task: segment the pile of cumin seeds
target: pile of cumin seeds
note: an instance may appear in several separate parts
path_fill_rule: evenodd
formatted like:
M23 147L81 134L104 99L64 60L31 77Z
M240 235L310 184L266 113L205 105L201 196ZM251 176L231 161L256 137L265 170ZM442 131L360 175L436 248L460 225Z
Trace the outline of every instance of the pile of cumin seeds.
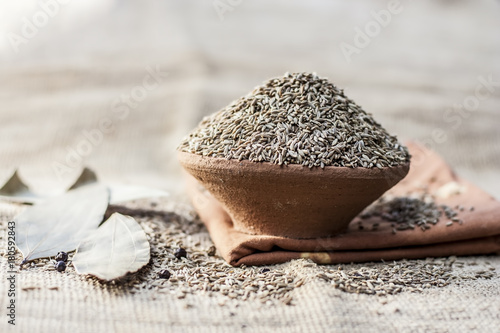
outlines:
M459 260L454 256L445 258L428 258L424 260L404 260L387 263L352 264L341 266L336 269L332 269L328 266L318 267L324 271L316 276L332 284L335 288L345 292L381 296L392 295L404 292L422 292L426 289L443 287L463 281L483 279L490 279L496 276L495 268L486 261L484 269L476 270L463 266L474 266L478 264L466 257Z
M319 77L314 73L287 73L282 77L270 79L247 95L233 102L218 112L206 118L183 140L178 149L185 152L211 157L273 163L278 165L299 164L312 168L324 166L378 168L400 165L409 162L410 156L406 147L399 143L396 137L391 135L368 113L346 96L343 91L325 79Z
M398 197L384 196L366 209L360 216L363 220L375 216L379 217L386 221L391 223L393 233L404 230L419 228L423 231L431 228L431 226L437 224L443 215L449 219L446 226L450 226L455 222L462 224L463 220L458 218L458 212L446 205L438 205L430 195L424 194L416 196L402 196Z

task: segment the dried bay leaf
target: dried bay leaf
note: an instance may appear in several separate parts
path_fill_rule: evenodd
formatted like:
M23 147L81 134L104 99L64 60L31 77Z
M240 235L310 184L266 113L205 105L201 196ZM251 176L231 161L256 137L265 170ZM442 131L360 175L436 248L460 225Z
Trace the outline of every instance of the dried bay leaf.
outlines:
M38 201L42 198L31 191L27 185L23 182L19 176L17 169L13 174L0 190L0 199L9 201L14 202L31 204Z
M130 272L135 272L148 263L150 259L150 246L145 233L139 224L131 217L115 213L96 230L78 247L77 252L73 258L72 263L76 270L80 274L89 274L108 281L121 277Z
M28 208L15 218L17 232L16 239L16 245L22 253L24 258L23 263L34 259L52 256L61 250L66 252L75 250L78 246L90 233L96 229L102 221L109 202L109 192L106 186L96 183L70 191L65 194L47 199Z
M120 184L107 184L110 192L110 204L114 204L146 198L159 197L164 197L169 195L169 193L159 189L141 186ZM74 189L87 184L98 182L98 179L94 171L87 167L85 167L78 179L69 189Z
M157 197L167 197L169 193L159 189L148 187L132 185L116 184L104 184L108 187L110 194L110 204L116 204L141 199ZM55 196L47 194L43 196L37 195L30 191L28 187L22 182L16 172L4 186L0 190L0 200L4 200L19 203L33 204L47 198L52 198ZM74 184L70 187L68 191L74 190L87 185L99 183L96 174L92 169L85 167ZM63 193L56 193L57 196Z

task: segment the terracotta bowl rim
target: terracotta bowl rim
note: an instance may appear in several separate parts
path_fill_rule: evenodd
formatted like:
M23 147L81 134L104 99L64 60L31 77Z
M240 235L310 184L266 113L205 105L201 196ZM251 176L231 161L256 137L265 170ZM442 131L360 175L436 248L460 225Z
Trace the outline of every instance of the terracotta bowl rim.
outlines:
M255 162L247 160L228 159L217 157L212 157L195 154L178 150L178 159L183 166L187 164L192 166L196 169L209 169L222 171L233 169L237 167L245 170L245 172L258 173L298 174L306 170L308 171L302 175L326 176L331 175L343 175L349 178L385 178L385 175L395 172L395 170L402 170L403 172L401 179L405 177L409 170L411 162L406 162L397 166L378 168L377 167L371 168L358 167L354 168L348 167L326 166L324 168L314 167L311 169L306 166L297 164L279 165L268 162ZM189 162L190 159L196 159L196 163Z

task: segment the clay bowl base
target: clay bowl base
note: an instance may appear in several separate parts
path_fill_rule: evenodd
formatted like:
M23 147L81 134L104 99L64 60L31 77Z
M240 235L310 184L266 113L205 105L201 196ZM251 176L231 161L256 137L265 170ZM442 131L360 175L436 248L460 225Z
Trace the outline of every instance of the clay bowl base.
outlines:
M183 167L220 202L233 221L235 229L249 234L282 236L293 238L312 238L332 236L345 230L351 220L367 206L405 177L409 170L409 164L388 168L379 169L335 167L315 168L311 169L298 165L280 166L265 162L261 163L206 157L179 151L178 158Z

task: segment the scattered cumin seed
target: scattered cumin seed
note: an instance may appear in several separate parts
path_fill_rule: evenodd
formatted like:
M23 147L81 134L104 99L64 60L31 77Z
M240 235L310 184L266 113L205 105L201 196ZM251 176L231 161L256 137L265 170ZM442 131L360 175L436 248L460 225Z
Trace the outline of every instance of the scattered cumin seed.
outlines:
M408 197L395 197L385 196L364 210L360 216L366 218L373 216L377 216L386 221L391 222L392 232L394 234L399 231L414 229L418 226L422 231L426 231L439 222L443 213L450 221L445 225L449 226L454 222L463 223L463 221L457 217L457 212L450 207L445 205L437 205L431 196L424 194L417 197L406 196ZM372 229L376 230L379 225L375 222Z

